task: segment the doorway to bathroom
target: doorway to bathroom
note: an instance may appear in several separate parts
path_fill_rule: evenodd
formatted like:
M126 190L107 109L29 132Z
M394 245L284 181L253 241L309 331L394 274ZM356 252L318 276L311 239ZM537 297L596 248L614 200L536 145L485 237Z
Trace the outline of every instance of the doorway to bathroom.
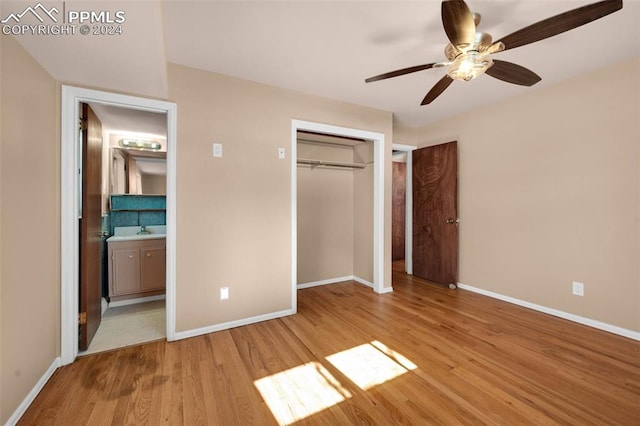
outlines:
M172 103L85 89L62 86L61 211L61 294L61 359L63 364L72 363L76 356L162 338L173 339L175 332L175 154L176 106Z
M80 186L81 206L79 217L80 232L79 333L79 356L165 338L166 236L166 188L167 120L166 113L144 111L95 103L81 103L80 153L82 158Z

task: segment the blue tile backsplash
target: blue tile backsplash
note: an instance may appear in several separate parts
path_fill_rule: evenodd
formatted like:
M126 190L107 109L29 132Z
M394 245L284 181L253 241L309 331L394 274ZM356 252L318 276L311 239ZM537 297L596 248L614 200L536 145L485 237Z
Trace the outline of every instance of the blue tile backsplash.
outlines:
M109 234L113 236L113 231L115 227L125 226L156 225L166 225L166 196L150 195L111 195L110 198L111 211L109 213Z
M120 210L166 210L166 196L162 195L111 195L111 211Z

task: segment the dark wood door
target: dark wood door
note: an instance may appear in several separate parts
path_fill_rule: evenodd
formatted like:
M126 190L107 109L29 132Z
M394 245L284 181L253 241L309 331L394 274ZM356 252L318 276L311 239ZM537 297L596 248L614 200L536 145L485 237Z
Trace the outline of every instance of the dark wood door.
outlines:
M406 163L392 162L392 261L405 259L405 247L406 193Z
M457 191L457 141L416 150L412 152L413 215L413 274L431 281L448 285L457 283L458 259Z
M102 289L101 280L102 272L101 249L102 183L102 131L101 122L92 110L87 104L82 104L82 192L82 214L80 220L80 270L79 303L80 320L79 331L79 350L87 349L101 322L101 303Z

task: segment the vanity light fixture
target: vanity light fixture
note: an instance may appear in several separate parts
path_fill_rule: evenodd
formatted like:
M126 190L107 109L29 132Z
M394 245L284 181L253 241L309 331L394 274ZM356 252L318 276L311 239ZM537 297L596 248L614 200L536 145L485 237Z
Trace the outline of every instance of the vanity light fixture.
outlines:
M119 139L119 145L123 147L130 148L143 149L152 150L156 151L161 149L161 144L157 142L141 140L129 139Z

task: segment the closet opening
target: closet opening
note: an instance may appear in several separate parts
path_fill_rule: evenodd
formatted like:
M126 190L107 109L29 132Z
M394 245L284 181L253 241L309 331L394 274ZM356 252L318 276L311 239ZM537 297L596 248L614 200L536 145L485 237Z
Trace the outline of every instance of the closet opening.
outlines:
M292 184L293 249L292 275L294 298L294 311L296 303L295 292L299 289L352 280L371 287L378 293L392 292L390 282L386 287L383 281L383 233L382 218L383 192L382 183L383 163L382 158L384 139L382 134L299 121L294 120L292 132Z

